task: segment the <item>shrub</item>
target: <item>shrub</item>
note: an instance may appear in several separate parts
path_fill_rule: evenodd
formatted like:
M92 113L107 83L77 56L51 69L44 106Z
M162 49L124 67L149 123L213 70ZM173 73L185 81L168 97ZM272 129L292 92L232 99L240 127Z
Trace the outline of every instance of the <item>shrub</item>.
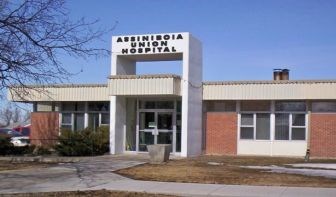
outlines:
M14 146L11 142L11 138L7 136L0 136L0 155L18 155L31 154L33 150L33 147L29 146L19 147Z
M38 146L32 145L30 146L32 150L31 153L34 155L50 155L52 153L48 147Z
M109 128L105 126L101 126L95 131L89 128L87 128L81 131L62 130L59 139L59 143L55 146L55 150L61 155L66 156L84 156L97 155L101 155L109 151Z
M10 154L12 149L13 149L14 145L10 142L10 138L9 137L1 136L0 137L0 155L6 155Z

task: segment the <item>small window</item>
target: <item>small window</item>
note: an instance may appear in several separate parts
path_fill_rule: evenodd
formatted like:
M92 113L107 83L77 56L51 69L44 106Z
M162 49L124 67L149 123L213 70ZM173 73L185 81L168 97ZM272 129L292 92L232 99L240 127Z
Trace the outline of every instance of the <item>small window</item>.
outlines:
M312 112L336 112L336 102L313 102L312 105Z
M142 109L174 109L174 101L140 101L139 104L139 108Z
M241 111L270 111L271 102L269 101L241 101Z
M110 114L108 113L102 113L101 116L101 124L108 125L110 122Z
M63 113L62 116L62 124L71 124L72 122L72 120L71 113Z
M206 107L208 112L235 112L236 110L236 101L206 101Z
M88 110L91 111L109 111L109 102L89 102L88 106Z
M252 127L241 127L240 135L240 139L253 139L254 137L254 128Z
M292 114L292 126L305 126L305 114Z
M63 128L67 129L72 130L72 114L70 113L62 113L61 128Z
M63 102L62 105L62 111L75 111L76 109L76 103L74 102Z
M305 140L305 130L307 129L303 128L292 128L292 140Z
M85 111L85 102L76 102L76 111Z
M241 114L241 126L253 126L253 114Z
M304 102L299 101L291 102L281 101L279 101L275 103L275 110L278 111L306 111L306 103Z

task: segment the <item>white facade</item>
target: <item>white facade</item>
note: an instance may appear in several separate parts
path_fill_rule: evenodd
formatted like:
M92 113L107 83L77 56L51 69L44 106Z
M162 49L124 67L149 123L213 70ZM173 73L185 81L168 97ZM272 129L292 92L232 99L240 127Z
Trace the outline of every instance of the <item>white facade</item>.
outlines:
M112 37L112 53L111 76L124 75L136 75L136 62L145 61L157 61L178 60L182 61L183 70L181 81L180 88L173 88L174 84L171 84L172 95L174 95L174 90L179 89L182 99L182 112L181 145L181 156L185 157L195 155L201 154L202 148L202 47L200 42L188 33L169 33L165 34L136 35L122 36L116 36ZM126 126L126 100L125 96L129 94L123 94L111 92L110 97L110 117L111 121L110 128L110 148L111 154L116 154L124 152L125 148L124 146ZM116 89L122 88L120 83L111 82ZM157 89L156 96L165 96L170 93L160 94ZM133 79L128 79L129 83L134 83ZM131 92L140 91L139 88ZM148 88L153 84L148 84Z
M200 155L206 148L205 139L209 132L203 129L205 121L202 116L207 112L234 112L237 119L237 128L229 131L236 134L235 151L228 154L247 155L290 156L304 156L309 148L310 126L311 102L315 102L328 113L336 113L336 80L307 80L297 81L291 80L275 81L258 81L202 82L202 44L189 33L165 33L161 34L113 36L112 41L111 75L107 84L76 84L64 85L30 86L25 95L20 93L20 86L12 87L8 93L8 100L33 103L37 111L60 111L60 125L79 130L90 126L110 125L110 154L147 151L140 148L150 144L161 143L158 135L162 134L163 138L168 135L172 146L172 153L184 157ZM137 62L156 61L182 61L182 76L172 74L156 75L137 75L136 70ZM288 128L287 132L290 137L294 128L305 129L304 137L300 139L295 139L291 137L287 139L276 139L276 114L288 114L287 122L280 122L278 126L284 124ZM299 101L307 103L305 110L297 111L283 111L275 109L275 102L295 102ZM257 129L257 114L267 114L268 136L262 139L256 137ZM255 109L241 109L241 102L267 102L271 104L264 110L257 109L263 104L253 104ZM295 126L292 123L295 118L293 114L299 114L305 117L305 124ZM242 113L250 115L253 122L242 126L241 122ZM171 123L170 128L159 128L160 117ZM226 138L222 136L224 129L218 131L218 141L229 144ZM250 131L245 130L247 136L241 136L241 128L246 128L254 128L253 135L248 135ZM167 105L163 108L143 107L147 103L156 105L161 104ZM203 104L211 101L215 109L210 111ZM77 105L69 110L62 105ZM98 108L89 109L90 105L100 104ZM142 142L146 136L152 141L148 142ZM148 114L150 121L143 120ZM144 123L148 123L147 128L142 128ZM69 122L63 121L67 115ZM330 102L331 104L324 106L325 102ZM75 125L77 121L82 124ZM222 105L225 101L229 104Z

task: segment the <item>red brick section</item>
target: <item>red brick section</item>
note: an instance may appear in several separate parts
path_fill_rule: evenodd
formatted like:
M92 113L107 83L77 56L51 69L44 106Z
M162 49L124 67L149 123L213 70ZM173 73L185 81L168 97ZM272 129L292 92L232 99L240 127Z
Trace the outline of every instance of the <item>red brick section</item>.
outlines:
M311 156L316 157L336 157L336 114L316 114L312 113L311 116L311 122L310 126L311 126L310 148Z
M237 155L237 114L233 112L232 113L212 112L208 112L206 115L206 154L229 155Z
M35 112L31 113L31 132L30 136L31 140L31 143L35 145L50 146L54 145L59 134L59 113L57 112Z

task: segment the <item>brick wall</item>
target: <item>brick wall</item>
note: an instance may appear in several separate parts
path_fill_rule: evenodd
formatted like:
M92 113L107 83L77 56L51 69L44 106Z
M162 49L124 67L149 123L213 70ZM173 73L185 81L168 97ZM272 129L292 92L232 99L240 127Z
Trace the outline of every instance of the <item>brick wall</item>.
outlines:
M206 115L206 154L234 155L238 154L237 153L237 114L234 112L230 113L226 112L207 112Z
M59 134L59 113L57 112L35 112L31 113L31 132L30 136L31 140L31 143L37 145L49 146L54 145Z
M316 157L336 157L336 114L316 114L312 113L311 116L311 122L310 126L311 126L310 148L311 156Z

